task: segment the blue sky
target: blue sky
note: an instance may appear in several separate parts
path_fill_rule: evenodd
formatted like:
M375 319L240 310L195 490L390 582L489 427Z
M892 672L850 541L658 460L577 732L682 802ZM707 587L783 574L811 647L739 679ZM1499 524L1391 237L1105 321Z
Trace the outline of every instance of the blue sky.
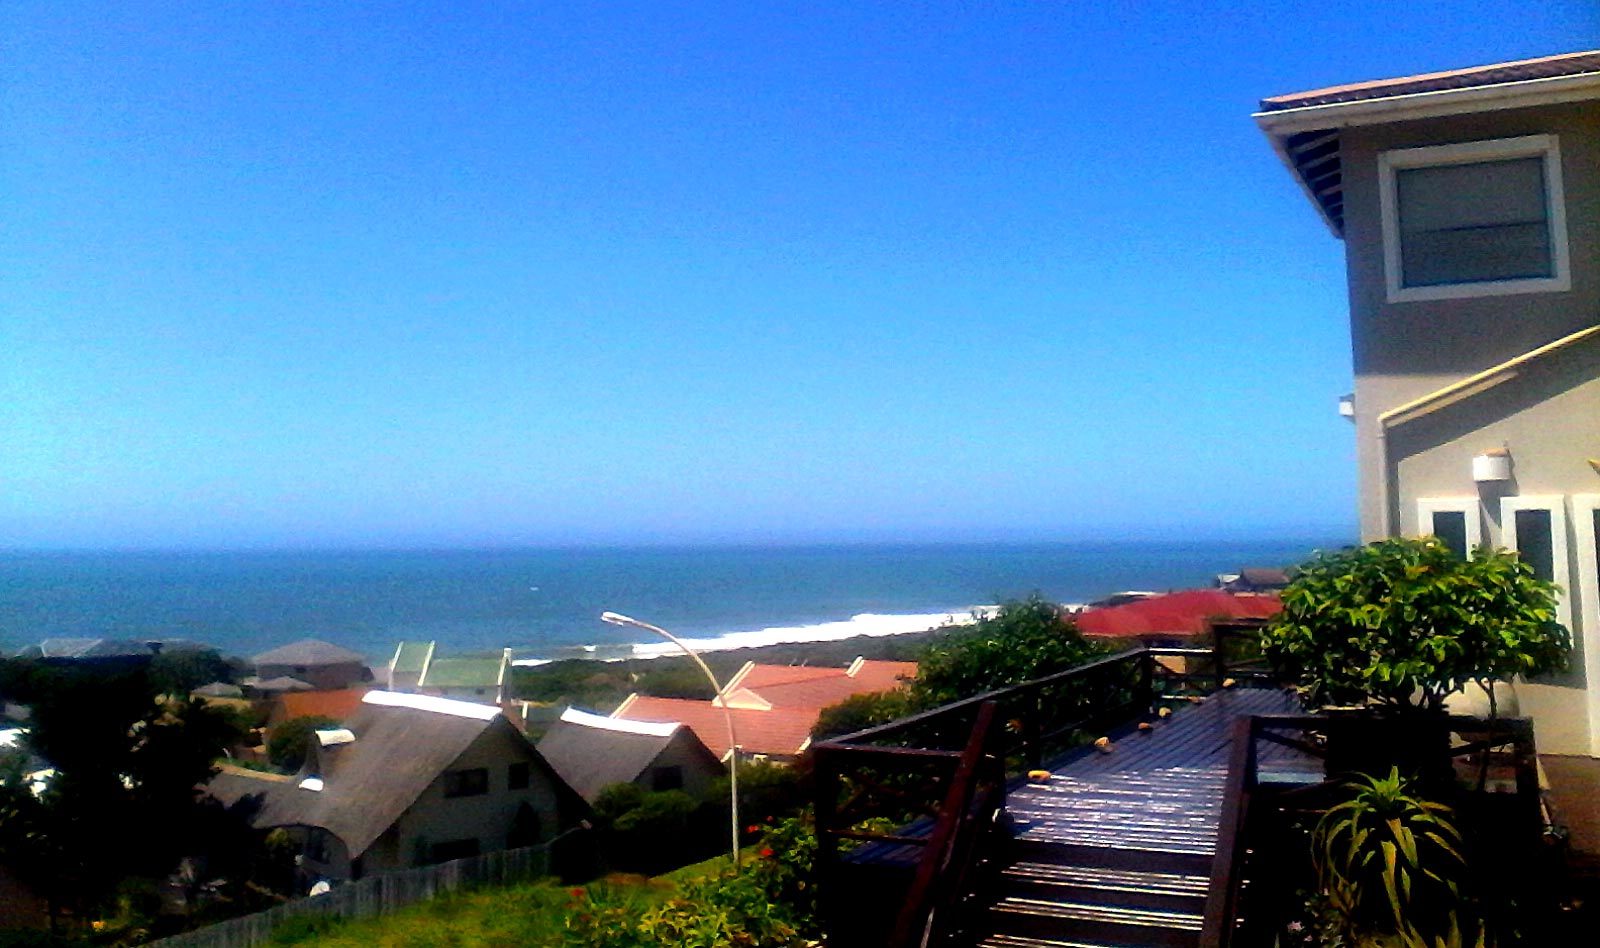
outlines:
M1591 0L1226 5L1202 2L983 4L590 3L4 5L0 21L0 545L18 548L364 546L1317 535L1354 536L1353 439L1334 402L1350 385L1341 245L1326 231L1248 117L1262 95L1594 47L1600 10Z

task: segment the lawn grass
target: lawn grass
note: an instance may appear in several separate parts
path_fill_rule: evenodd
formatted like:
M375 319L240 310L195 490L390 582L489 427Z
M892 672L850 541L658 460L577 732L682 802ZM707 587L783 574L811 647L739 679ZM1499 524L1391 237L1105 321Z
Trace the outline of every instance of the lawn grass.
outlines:
M279 928L270 945L309 948L533 948L558 942L565 927L566 914L574 903L572 889L549 881L451 894L417 904L382 918L349 921L313 918L294 919ZM668 881L621 875L607 877L582 887L595 902L644 909L665 900L676 886Z

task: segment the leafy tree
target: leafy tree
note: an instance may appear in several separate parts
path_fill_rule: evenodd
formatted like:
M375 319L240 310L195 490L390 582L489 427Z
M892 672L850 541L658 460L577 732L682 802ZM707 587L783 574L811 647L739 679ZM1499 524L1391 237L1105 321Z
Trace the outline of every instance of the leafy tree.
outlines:
M812 740L819 742L905 717L915 712L912 693L902 688L889 691L853 695L838 703L823 709L812 731Z
M1492 694L1491 683L1519 674L1531 676L1565 667L1570 649L1570 635L1556 620L1556 587L1536 579L1530 567L1511 552L1481 548L1462 560L1436 537L1388 539L1341 551L1319 553L1305 564L1282 596L1283 609L1262 634L1263 653L1280 673L1295 681L1308 706L1373 703L1394 709L1440 711L1447 697L1473 682Z
M950 627L928 649L909 688L914 706L920 708L931 707L1080 666L1101 652L1101 647L1085 639L1061 614L1059 606L1037 595L1002 603L992 615L975 614L970 624Z
M0 856L57 905L86 911L103 902L127 878L164 878L182 855L195 849L197 786L211 776L213 760L239 735L233 717L200 701L162 699L146 668L110 672L54 667L36 661L13 660L0 669L7 695L31 707L27 747L55 770L42 794L34 795L14 767L0 786Z
M303 764L309 748L309 743L315 731L340 727L340 723L325 716L313 715L292 719L275 728L267 746L268 759L275 766L286 771L298 771Z
M232 666L215 649L179 648L158 653L150 661L149 674L153 685L163 694L182 695L206 684L232 681Z

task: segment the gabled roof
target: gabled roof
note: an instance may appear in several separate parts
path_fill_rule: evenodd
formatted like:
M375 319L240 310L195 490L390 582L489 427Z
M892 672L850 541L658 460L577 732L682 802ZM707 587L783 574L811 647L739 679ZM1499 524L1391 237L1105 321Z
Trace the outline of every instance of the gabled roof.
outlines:
M1262 99L1255 120L1337 237L1343 235L1342 169L1339 132L1341 128L1461 114L1573 102L1600 98L1600 51L1585 51L1476 67L1328 87Z
M252 660L255 664L305 666L331 665L353 663L364 663L364 657L358 653L320 640L304 639L255 656Z
M16 653L19 658L72 659L149 658L158 652L192 652L213 650L210 646L187 639L141 640L100 637L56 637L46 639L35 645L27 646Z
M603 788L620 783L631 783L647 771L660 756L674 745L688 745L687 752L702 757L707 769L720 768L719 760L690 729L676 723L646 723L605 717L568 708L539 742L538 751L573 789L592 803Z
M435 642L408 642L402 641L398 645L389 665L391 672L419 674L424 670L435 647Z
M752 710L730 708L741 753L785 757L792 757L802 752L810 744L810 732L818 717L818 708L776 708L769 710ZM730 749L724 709L708 701L632 695L611 716L621 720L684 724L720 759L725 759Z

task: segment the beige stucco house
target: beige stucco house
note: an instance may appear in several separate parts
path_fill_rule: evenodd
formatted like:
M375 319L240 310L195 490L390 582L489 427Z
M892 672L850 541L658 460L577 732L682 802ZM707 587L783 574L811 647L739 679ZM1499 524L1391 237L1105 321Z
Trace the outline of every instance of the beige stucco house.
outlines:
M1600 756L1600 347L1600 50L1334 87L1264 99L1256 120L1332 232L1345 243L1355 379L1351 414L1355 423L1362 537L1436 534L1462 549L1482 543L1516 549L1546 578L1562 586L1561 618L1575 636L1574 667L1567 675L1516 686L1521 711L1534 717L1541 751Z

